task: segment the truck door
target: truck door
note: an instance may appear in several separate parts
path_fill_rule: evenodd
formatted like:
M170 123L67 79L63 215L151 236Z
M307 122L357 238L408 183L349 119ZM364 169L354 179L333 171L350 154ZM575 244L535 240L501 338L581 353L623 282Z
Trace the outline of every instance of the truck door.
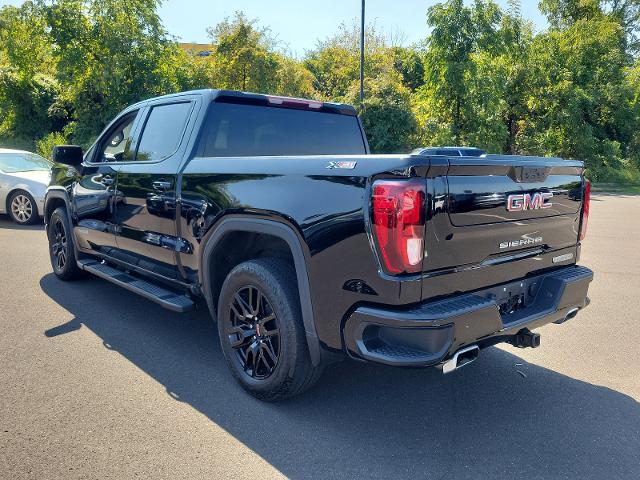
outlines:
M113 122L88 153L85 158L85 166L81 171L81 175L72 187L72 202L73 216L77 219L74 229L80 248L99 251L105 253L115 246L115 217L116 206L120 198L116 187L117 171L122 161L132 156L132 141L141 111L136 109L126 112Z
M176 99L152 102L146 107L133 159L124 163L119 167L117 188L121 199L117 205L115 218L116 224L116 255L121 255L120 259L150 272L172 279L179 279L176 259L183 246L176 234L176 203L177 173L186 148L188 129L194 123L189 121L196 102L188 97L184 100Z

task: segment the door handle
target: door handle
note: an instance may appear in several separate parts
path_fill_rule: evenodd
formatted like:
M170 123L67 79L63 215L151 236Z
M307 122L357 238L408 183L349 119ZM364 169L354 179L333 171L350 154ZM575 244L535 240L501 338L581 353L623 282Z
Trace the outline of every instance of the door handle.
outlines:
M167 191L171 188L172 184L170 181L158 180L160 181L154 181L152 185L155 190L163 191Z
M101 178L99 182L104 185L106 186L110 186L114 184L115 180L115 179L110 176L106 175Z

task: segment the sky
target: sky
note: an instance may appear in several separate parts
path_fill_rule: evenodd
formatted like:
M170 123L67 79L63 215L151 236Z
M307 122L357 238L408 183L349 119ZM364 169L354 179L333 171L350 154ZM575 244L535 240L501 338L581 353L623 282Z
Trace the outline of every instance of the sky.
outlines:
M268 26L283 45L288 47L296 56L302 56L306 50L313 49L318 40L323 40L335 32L339 24L345 22L350 24L354 19L360 19L361 0L165 0L160 13L166 27L171 34L186 42L207 42L206 28L214 25L237 10L242 10L250 19L257 19L262 26ZM395 35L400 32L407 45L425 39L427 33L426 14L428 7L437 3L437 0L366 0L366 23L373 22L387 34L391 33ZM522 16L532 21L538 30L546 28L547 21L537 8L538 0L522 0ZM500 5L507 6L507 0L496 0Z
M159 13L169 33L184 42L208 43L208 39L206 31L207 27L213 26L240 9L251 19L256 19L262 27L270 27L283 47L287 48L295 55L300 57L308 50L313 49L318 40L326 39L336 31L339 24L344 22L349 24L360 16L361 0L164 0ZM404 39L404 44L408 45L424 39L427 33L426 14L428 7L439 2L435 0L366 0L366 23L373 22L384 32ZM523 17L533 22L537 30L544 29L547 25L545 18L537 9L538 0L521 0ZM0 0L0 5L20 5L22 0ZM507 0L496 0L503 6L507 6Z

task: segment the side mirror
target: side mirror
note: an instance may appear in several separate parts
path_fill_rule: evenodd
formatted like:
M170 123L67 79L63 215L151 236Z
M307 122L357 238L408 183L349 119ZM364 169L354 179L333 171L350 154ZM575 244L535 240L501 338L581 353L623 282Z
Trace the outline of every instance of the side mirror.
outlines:
M81 146L69 145L61 145L53 147L52 155L52 159L55 163L59 163L75 167L79 167L83 161L83 155Z

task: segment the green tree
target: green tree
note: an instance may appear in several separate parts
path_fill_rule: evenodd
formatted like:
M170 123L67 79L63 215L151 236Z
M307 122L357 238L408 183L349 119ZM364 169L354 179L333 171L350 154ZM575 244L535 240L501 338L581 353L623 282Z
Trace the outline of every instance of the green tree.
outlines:
M631 140L629 144L628 156L635 169L640 172L640 127L640 100L640 61L636 61L635 65L629 68L627 74L627 83L628 87L632 92L632 103L631 101L632 114L634 118L633 123L636 127L633 132Z
M431 32L424 41L409 47L400 46L371 25L366 31L365 100L360 112L373 152L402 152L419 145L471 144L499 152L565 156L586 159L592 178L625 181L640 178L640 67L638 61L638 29L640 25L640 0L542 0L539 4L551 22L549 30L534 34L531 25L522 19L519 0L510 0L509 8L502 10L491 0L447 0L429 9L427 19ZM334 35L319 43L300 61L278 45L270 31L239 12L210 29L212 56L199 57L182 50L165 31L156 11L161 0L30 0L17 7L0 7L0 139L3 145L34 147L47 154L53 143L65 140L87 145L120 109L141 99L174 91L208 87L238 89L359 104L359 26L342 24Z
M55 78L52 58L53 51L47 31L47 26L38 4L29 1L18 7L7 6L0 10L0 138L3 144L8 146L25 147L32 145L33 141L60 126L49 116L48 109L60 91L60 87Z
M400 75L395 72L366 80L365 85L367 93L360 116L372 153L393 153L408 152L414 148L412 142L416 133L417 124L410 107L410 92L402 83ZM345 100L352 104L359 104L359 85L355 82Z
M303 64L288 56L280 53L277 57L278 65L276 76L276 83L277 87L273 93L279 95L308 98L315 98L319 96L313 85L314 79L313 75L305 68Z
M168 61L163 67L163 76L174 79L176 91L185 91L197 89L211 88L215 87L212 77L211 67L210 63L204 58L196 56L179 48L176 47L171 50Z
M352 104L359 107L363 125L367 134L371 151L375 153L388 153L412 150L413 146L412 141L416 134L417 124L411 108L411 85L422 83L423 66L420 54L407 48L388 46L383 35L372 25L365 31L365 103L360 106L359 91L360 32L355 22L350 26L343 24L335 35L318 44L315 49L307 54L304 64L314 77L313 83L323 99Z
M269 29L260 27L256 20L250 20L241 12L236 12L234 16L226 19L208 31L213 43L213 55L204 60L209 72L208 86L215 88L224 88L282 95L314 97L318 94L313 87L313 77L307 69L285 52L280 50Z
M596 20L605 17L620 24L625 32L626 47L631 55L637 55L640 51L640 40L638 35L640 31L640 0L541 0L539 4L541 11L546 14L553 29L564 30L580 20Z
M540 10L546 15L553 29L560 30L566 29L579 20L590 20L602 17L601 0L541 0L539 3Z
M499 40L498 27L502 12L493 1L476 0L472 6L467 7L462 0L449 0L429 8L427 21L432 31L427 43L426 61L428 66L424 86L419 88L414 103L414 107L419 123L424 128L423 141L429 144L442 142L460 144L470 143L479 137L485 137L477 131L479 116L483 111L487 112L487 94L478 99L478 88L472 88L473 81L478 78L476 56L484 53L493 55L498 53L501 45Z
M476 67L476 74L471 81L472 98L479 99L475 117L482 119L477 129L481 137L474 141L493 151L511 154L519 153L517 146L517 138L521 123L528 116L527 99L527 92L529 88L529 58L531 46L533 40L532 25L522 19L519 1L512 0L507 11L502 14L497 37L499 47L490 51L481 51L474 56Z
M405 87L412 91L418 88L424 84L425 69L424 58L424 53L416 47L402 47L397 46L389 48L392 59L394 70L401 75L402 82Z
M212 60L214 68L214 81L221 88L228 88L246 91L265 92L272 92L277 84L276 75L278 63L274 50L274 42L268 29L258 28L255 20L250 20L241 12L236 12L233 18L228 18L208 31L213 43L214 53Z
M314 87L325 100L342 101L348 94L354 83L359 81L360 63L360 36L359 27L355 22L350 25L344 24L340 25L336 34L318 43L315 49L307 53L304 64L314 77ZM365 78L376 78L394 69L393 57L389 52L383 35L372 24L365 32Z
M579 20L563 31L552 31L538 36L533 43L529 62L531 79L528 94L529 113L519 134L518 144L522 150L538 154L556 155L586 160L592 174L596 179L608 170L623 168L624 164L623 158L637 126L632 110L633 92L626 80L626 70L625 33L620 24L605 17Z
M86 144L125 106L145 98L171 91L176 83L167 77L164 67L171 59L173 45L170 41L157 13L158 0L91 0L83 3L85 8L78 10L78 2L74 0L63 0L55 3L50 10L51 24L60 26L60 30L52 29L58 44L59 80L66 85L60 103L68 107L74 122L71 126L76 141ZM64 20L69 16L76 17L72 23ZM66 28L73 29L69 33Z

